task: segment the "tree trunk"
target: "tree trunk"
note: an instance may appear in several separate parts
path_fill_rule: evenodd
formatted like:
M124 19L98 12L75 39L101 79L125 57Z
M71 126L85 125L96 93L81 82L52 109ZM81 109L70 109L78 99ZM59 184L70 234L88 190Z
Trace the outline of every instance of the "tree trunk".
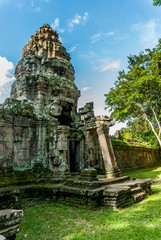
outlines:
M160 140L159 133L158 135L153 125L149 119L148 118L145 112L143 115L144 118L148 123L152 130L152 131L155 135L159 143L159 144L161 148L161 138Z

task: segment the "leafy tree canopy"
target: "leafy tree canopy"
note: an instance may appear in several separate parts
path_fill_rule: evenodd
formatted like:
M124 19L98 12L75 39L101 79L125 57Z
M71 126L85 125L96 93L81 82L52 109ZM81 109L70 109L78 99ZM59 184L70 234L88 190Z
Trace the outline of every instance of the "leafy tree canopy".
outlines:
M121 137L126 141L132 141L133 144L138 143L135 145L142 145L140 146L146 145L150 147L153 147L158 148L159 146L159 144L156 138L148 124L148 122L141 118L137 118L132 121L129 121L126 128L122 128L120 131Z
M160 138L161 132L161 77L161 39L157 46L151 50L146 48L145 52L141 52L138 56L134 55L130 55L128 58L128 70L126 74L124 70L119 72L118 80L115 82L115 86L112 88L108 94L105 94L106 100L105 99L106 108L109 108L112 112L111 116L117 120L123 122L127 120L131 120L141 118L147 121L151 129L158 141L161 147L161 140Z
M153 5L156 6L161 6L161 0L153 0Z

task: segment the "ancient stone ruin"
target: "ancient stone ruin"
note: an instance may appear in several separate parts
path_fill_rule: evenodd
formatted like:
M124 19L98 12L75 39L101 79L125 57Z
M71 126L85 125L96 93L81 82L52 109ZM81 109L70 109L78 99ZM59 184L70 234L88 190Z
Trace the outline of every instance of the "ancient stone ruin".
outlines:
M60 42L57 33L51 29L49 25L45 24L32 36L22 52L22 57L16 66L15 73L16 81L12 84L11 95L4 103L0 105L0 179L1 207L5 208L5 203L16 202L17 197L23 193L32 197L35 193L45 197L45 193L52 198L61 198L68 202L74 198L77 203L83 203L101 205L114 208L122 206L130 199L134 199L133 194L139 201L145 194L150 191L150 181L133 181L117 185L115 183L127 181L130 178L122 176L117 164L109 136L108 128L115 123L106 116L95 117L93 110L93 103L88 103L82 108L77 111L77 103L80 93L74 82L74 69L70 61L70 57L66 50ZM55 185L48 187L42 184L47 182ZM14 190L8 187L15 184ZM141 194L136 197L137 193Z
M101 173L106 172L107 176L119 176L120 173L113 155L107 129L111 124L111 120L106 117L94 117L93 108L93 104L89 103L77 113L77 103L80 93L74 82L74 69L70 61L70 57L58 39L58 34L49 27L50 26L46 24L38 30L35 35L31 36L30 40L24 48L22 52L22 58L18 63L15 70L16 81L12 84L11 96L0 107L0 165L3 170L17 172L23 170L23 174L32 170L33 177L52 178L61 178L73 172L79 172L83 169L93 167Z

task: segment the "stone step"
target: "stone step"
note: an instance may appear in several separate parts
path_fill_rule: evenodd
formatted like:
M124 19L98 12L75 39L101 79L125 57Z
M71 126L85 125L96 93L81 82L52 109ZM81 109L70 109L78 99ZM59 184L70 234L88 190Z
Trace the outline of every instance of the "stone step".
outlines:
M128 181L129 181L130 177L129 179L129 176L121 176L123 177L119 177L111 179L106 179L100 178L99 180L102 185L116 184L119 183L124 182L124 183Z
M132 195L143 191L142 190L140 187L134 187L136 188L131 188Z
M143 200L144 199L146 194L144 193L146 192L141 191L143 192L133 194L132 196L135 203L136 203Z

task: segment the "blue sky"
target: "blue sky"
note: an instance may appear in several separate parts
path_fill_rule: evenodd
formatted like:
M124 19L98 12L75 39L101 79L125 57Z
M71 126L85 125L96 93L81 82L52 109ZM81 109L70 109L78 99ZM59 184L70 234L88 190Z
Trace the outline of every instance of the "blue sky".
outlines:
M70 54L72 63L75 69L75 82L81 92L81 97L79 101L79 107L83 106L87 102L94 101L95 111L95 115L110 114L104 110L104 94L108 92L117 79L118 71L126 69L127 65L127 56L130 54L137 54L146 48L152 48L157 44L158 38L161 38L161 7L154 7L151 0L0 0L0 104L4 101L6 97L9 97L11 84L14 80L14 69L21 56L22 49L26 44L29 39L43 24L47 23L55 29L59 34L60 40ZM122 125L116 125L112 131L114 131Z

